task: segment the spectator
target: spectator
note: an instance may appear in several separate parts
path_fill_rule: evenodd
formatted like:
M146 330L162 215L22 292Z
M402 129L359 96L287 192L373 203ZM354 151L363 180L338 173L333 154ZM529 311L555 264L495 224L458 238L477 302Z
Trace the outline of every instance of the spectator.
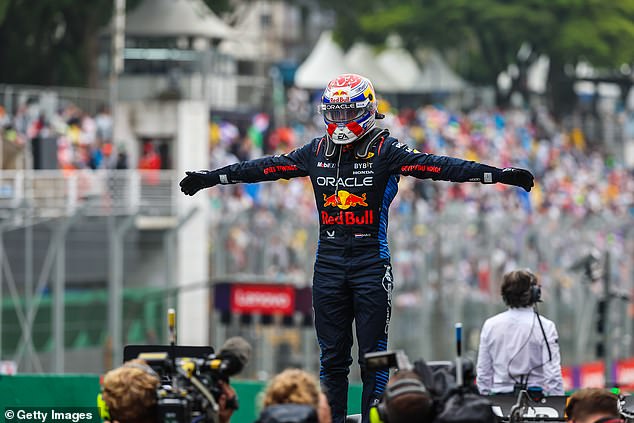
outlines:
M621 423L625 421L620 417L618 406L618 396L605 389L595 388L584 388L575 392L569 397L565 412L567 421L573 423Z
M116 165L115 163L115 168L119 170L126 169L128 169L128 156L124 145L120 145L118 149L117 156Z
M160 181L160 176L158 172L161 168L161 158L157 151L153 142L151 141L146 141L143 145L143 156L139 159L138 168L143 171L143 178L145 182L151 185L157 185Z
M271 381L264 392L263 409L258 422L263 423L302 422L331 423L331 411L325 395L321 390L317 379L308 372L298 369L287 369L275 376ZM296 407L302 405L306 407ZM300 416L303 420L298 419Z
M160 385L160 379L157 373L142 359L134 359L125 363L120 367L110 371L104 376L102 398L107 408L110 420L115 423L159 423L157 412L157 389ZM228 401L236 395L235 390L228 384L221 381L219 383L222 393L218 399L219 411L219 423L228 423L233 413L234 409L226 406Z
M109 372L104 376L103 385L103 399L108 407L111 419L120 423L153 423L157 422L156 407L157 403L156 390L160 384L160 379L151 367L143 360L138 359L127 362L122 366Z
M397 372L391 377L384 393L381 403L371 411L371 415L375 412L382 422L387 422L392 423L431 422L433 415L433 399L416 372L409 370L402 370Z
M112 142L113 136L113 122L111 114L109 109L106 105L102 105L99 110L97 116L95 117L96 131L97 139L104 143L108 143Z
M513 392L518 389L524 389L528 386L542 387L546 395L564 395L563 380L561 371L557 329L554 323L537 313L536 303L541 301L541 289L537 277L529 270L515 270L504 275L501 291L502 297L509 309L486 320L482 328L478 354L477 373L477 385L481 395Z

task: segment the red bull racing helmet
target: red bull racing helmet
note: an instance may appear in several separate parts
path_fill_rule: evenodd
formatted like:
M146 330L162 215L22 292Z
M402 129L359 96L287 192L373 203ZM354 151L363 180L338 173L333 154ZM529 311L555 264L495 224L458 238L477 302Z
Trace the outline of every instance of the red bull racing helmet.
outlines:
M377 107L376 95L372 84L368 78L355 74L342 74L329 82L321 98L320 110L323 116L329 138L336 144L349 144L360 138L375 126Z

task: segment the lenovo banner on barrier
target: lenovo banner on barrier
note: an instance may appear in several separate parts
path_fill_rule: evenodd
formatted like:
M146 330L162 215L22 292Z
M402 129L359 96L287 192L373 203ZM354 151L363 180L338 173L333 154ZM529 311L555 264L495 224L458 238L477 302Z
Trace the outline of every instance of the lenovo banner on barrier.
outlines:
M276 314L287 315L292 315L295 310L295 291L294 287L289 285L239 284L235 284L231 286L231 294L230 299L231 311L235 313L270 315Z
M562 369L562 377L563 381L564 391L568 391L572 390L575 386L574 373L574 369L571 367L562 366L561 371Z
M247 316L252 315L271 316L275 315L292 316L296 313L300 313L305 316L312 317L312 292L309 286L300 288L287 284L261 282L216 282L213 288L213 299L214 309L226 316L236 315Z
M605 385L605 374L604 363L600 361L585 363L579 366L580 378L580 387L584 387L603 388Z
M622 389L630 391L634 390L634 358L627 359L621 360L616 363L616 374L617 382L618 386Z

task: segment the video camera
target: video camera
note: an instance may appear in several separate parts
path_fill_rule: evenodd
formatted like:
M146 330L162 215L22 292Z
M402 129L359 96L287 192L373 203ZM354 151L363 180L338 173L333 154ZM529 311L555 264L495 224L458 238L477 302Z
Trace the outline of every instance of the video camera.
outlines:
M486 398L479 395L475 382L475 368L472 361L462 359L462 323L456 323L456 356L455 361L438 361L426 362L421 359L416 361L412 364L403 350L368 353L364 355L366 370L375 371L395 368L401 371L405 370L414 372L420 381L414 381L413 385L418 385L421 381L423 386L414 389L396 390L392 393L392 386L388 385L380 403L370 411L370 422L375 423L388 423L393 420L390 416L390 402L401 392L406 393L419 392L420 399L425 405L426 415L418 421L433 423L490 423L499 421L493 411L491 402ZM394 385L395 387L401 382L400 378Z
M229 377L239 373L244 365L236 355L230 351L224 350L217 354L211 353L205 356L184 355L181 347L177 347L172 351L168 352L164 351L139 353L137 357L146 361L159 377L161 382L157 390L157 413L158 421L164 423L189 422L193 421L202 422L216 422L218 413L218 401L222 392L219 381L229 383ZM227 403L227 408L238 409L238 402L236 398L232 398Z
M209 347L176 346L174 310L169 310L168 323L171 341L171 345L129 345L124 348L124 360L135 358L144 359L160 379L160 384L157 390L157 421L161 423L214 423L218 422L219 410L218 401L223 392L219 382L229 383L229 378L241 372L250 358L251 348L247 341L240 337L234 337L227 340L217 354ZM237 397L227 399L226 408L236 410L239 406Z
M475 423L489 423L498 421L493 413L490 401L483 397L479 396L475 384L475 376L473 362L460 360L459 367L453 361L434 361L426 362L421 359L411 363L404 351L397 351L373 352L365 355L366 368L370 371L393 369L413 371L419 378L428 394L427 397L421 394L421 401L432 402L429 413L421 421L432 423L464 422ZM390 421L388 407L384 403L386 396L376 408L370 412L370 421L374 423L385 423ZM395 397L393 393L387 397ZM390 390L389 385L386 392Z
M418 360L411 364L405 352L398 350L365 354L366 365L369 370L379 370L391 368L412 370L418 375L429 392L434 402L434 413L424 422L447 423L506 422L510 423L531 422L565 422L564 412L566 396L555 396L545 397L540 389L525 388L513 393L503 395L485 396L479 395L475 382L475 367L470 360L459 360L460 366L455 361L430 361ZM462 373L463 384L458 383L459 373Z

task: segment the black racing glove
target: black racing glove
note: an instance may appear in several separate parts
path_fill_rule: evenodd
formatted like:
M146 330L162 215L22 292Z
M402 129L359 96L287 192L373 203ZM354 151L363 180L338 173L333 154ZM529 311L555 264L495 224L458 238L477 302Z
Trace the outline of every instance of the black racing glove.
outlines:
M519 168L504 168L500 174L499 180L498 182L500 183L522 187L525 191L530 192L532 187L534 186L534 178L532 174L527 170Z
M201 171L189 171L185 172L187 176L180 181L181 190L184 194L192 196L202 189L212 187L220 183L219 175L214 171L203 170Z

